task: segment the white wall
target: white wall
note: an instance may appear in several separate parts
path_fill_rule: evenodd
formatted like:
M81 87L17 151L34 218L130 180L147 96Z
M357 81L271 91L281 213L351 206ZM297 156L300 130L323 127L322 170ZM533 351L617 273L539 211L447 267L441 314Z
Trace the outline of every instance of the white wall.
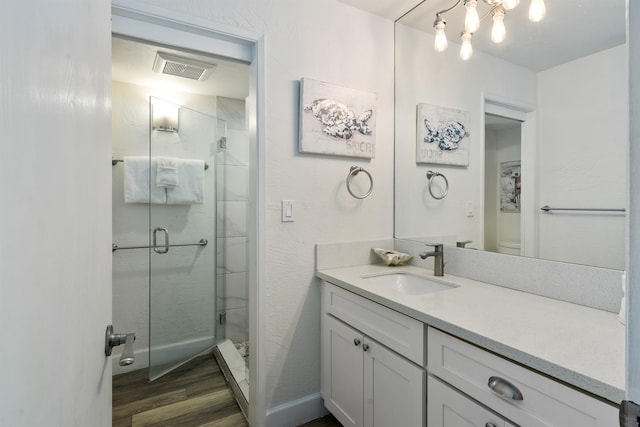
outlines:
M539 133L538 140L540 164L539 174L540 204L555 207L626 208L627 181L626 166L628 136L628 78L626 46L621 45L539 73L538 77ZM619 269L625 269L625 216L620 214L556 214L540 214L540 257Z
M265 325L264 349L266 378L266 408L272 408L298 398L318 393L320 386L320 298L318 284L314 276L314 246L316 242L346 241L392 237L393 230L393 22L368 14L335 1L319 0L306 1L278 0L267 2L255 0L228 1L222 0L207 1L193 0L178 2L167 0L145 0L149 4L187 15L264 34L266 47L265 69L266 81L266 140L262 149L266 158L266 266L266 277L261 278L266 297L262 303L266 318L258 320ZM302 155L297 152L298 137L299 80L302 76L375 93L378 99L376 158L370 161L314 155ZM365 167L373 176L375 187L371 197L360 201L351 197L346 190L345 181L350 166L355 164ZM294 199L296 222L280 223L280 204L282 199Z
M481 236L484 183L484 148L481 144L483 131L483 94L510 100L520 104L534 105L536 100L536 77L534 72L476 51L471 60L466 62L459 59L457 46L452 44L446 52L438 54L433 48L433 36L402 25L396 25L396 191L396 237L451 236L446 243L455 245L455 240L473 240L472 248L481 243ZM419 102L468 111L470 115L469 167L416 164L416 106ZM444 200L435 200L428 194L425 174L430 168L445 174L449 182L449 192ZM471 201L475 208L475 217L466 217L465 201Z

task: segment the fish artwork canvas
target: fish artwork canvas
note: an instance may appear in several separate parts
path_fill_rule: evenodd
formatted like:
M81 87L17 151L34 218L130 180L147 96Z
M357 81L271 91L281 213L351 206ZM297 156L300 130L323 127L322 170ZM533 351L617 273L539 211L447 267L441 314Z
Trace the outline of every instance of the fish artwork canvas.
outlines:
M375 158L375 122L377 110L377 96L373 93L352 89L315 80L303 78L300 85L300 101L299 151L303 153L310 153L365 158Z
M469 166L469 112L422 103L417 105L417 120L416 163L422 163L441 164L463 166Z

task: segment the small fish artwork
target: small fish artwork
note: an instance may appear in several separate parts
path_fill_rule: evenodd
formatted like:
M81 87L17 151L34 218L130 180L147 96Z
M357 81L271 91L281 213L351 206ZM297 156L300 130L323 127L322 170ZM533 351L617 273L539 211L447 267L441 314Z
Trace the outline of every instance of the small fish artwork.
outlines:
M417 105L417 118L416 163L422 163L443 164L465 166L469 164L469 112L422 103Z
M368 159L375 158L376 140L376 129L377 95L373 93L341 86L307 78L303 78L300 82L299 125L299 153L305 153L363 158Z
M329 136L347 140L352 138L355 131L363 135L371 135L372 131L367 123L373 114L373 110L369 109L356 117L354 112L341 102L331 99L320 98L315 100L310 104L304 106L304 111L312 113L316 119L320 121L323 126L322 131Z
M436 143L441 150L448 151L452 151L458 149L460 141L469 134L468 133L464 125L456 121L450 121L439 123L435 127L428 119L424 119L424 123L426 130L426 134L424 138L424 143Z

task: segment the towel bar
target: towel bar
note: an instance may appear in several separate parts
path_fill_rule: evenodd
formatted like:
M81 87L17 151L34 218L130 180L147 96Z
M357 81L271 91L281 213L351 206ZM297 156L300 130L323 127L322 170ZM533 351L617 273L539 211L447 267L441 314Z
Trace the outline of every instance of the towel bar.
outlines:
M543 211L548 212L553 210L564 211L587 211L608 212L626 212L626 210L622 208L553 208L546 205L539 208Z
M114 166L118 164L119 163L124 162L124 159L118 159L112 158L112 166ZM209 165L206 161L204 164L204 168L206 171L209 167Z
M150 245L142 246L119 246L115 244L112 244L112 253L118 250L131 249L148 249L155 247ZM209 243L207 239L202 238L198 243L184 244L172 244L167 246L168 248L172 247L193 246L205 246ZM165 249L165 246L163 245L158 247ZM164 253L166 252L161 252Z

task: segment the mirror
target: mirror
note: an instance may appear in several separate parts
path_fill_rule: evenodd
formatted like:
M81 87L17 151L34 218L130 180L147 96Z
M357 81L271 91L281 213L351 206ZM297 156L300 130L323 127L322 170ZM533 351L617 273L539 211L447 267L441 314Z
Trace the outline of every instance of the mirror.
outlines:
M627 193L628 107L628 75L624 0L546 0L546 17L539 23L528 22L528 0L505 15L506 38L500 45L490 42L491 18L484 19L472 39L473 55L467 62L460 59L458 37L463 26L464 9L462 5L443 16L447 22L448 50L435 52L433 23L437 12L452 6L456 1L422 2L395 23L396 72L395 83L395 238L442 242L448 245L470 241L465 247L615 269L625 269L625 213ZM422 155L418 163L418 139L424 137L421 114L425 104L436 111L456 111L467 119L466 135L458 149L467 151L469 165L430 163ZM477 2L481 18L490 8L485 0ZM447 178L428 181L427 171L437 172ZM441 195L448 185L446 197L439 199L431 194Z

